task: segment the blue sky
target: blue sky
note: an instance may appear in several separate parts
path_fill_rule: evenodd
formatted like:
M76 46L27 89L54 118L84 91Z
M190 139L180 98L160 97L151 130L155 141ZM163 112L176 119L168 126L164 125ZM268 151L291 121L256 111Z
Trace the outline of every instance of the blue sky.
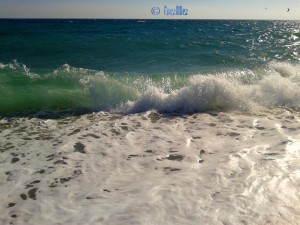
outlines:
M3 18L152 18L164 18L168 19L175 18L200 19L285 19L300 20L300 0L0 0L0 17ZM188 9L188 16L165 16L162 11L157 17L151 14L152 7L157 6L162 10L165 5L173 9L176 5L180 5ZM289 7L290 11L286 12Z

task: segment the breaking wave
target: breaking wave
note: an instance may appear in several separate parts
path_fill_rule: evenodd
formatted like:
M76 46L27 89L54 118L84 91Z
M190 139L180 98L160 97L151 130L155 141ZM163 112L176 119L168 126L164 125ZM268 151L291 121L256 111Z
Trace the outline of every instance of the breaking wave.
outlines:
M271 62L263 68L239 70L235 69L213 74L175 75L130 75L110 74L100 71L72 67L67 64L51 72L39 71L32 72L24 65L15 62L11 64L0 64L0 81L1 85L0 106L0 116L7 116L22 115L29 113L68 111L84 113L106 110L129 114L142 112L150 110L155 110L161 113L191 113L204 112L210 110L220 110L224 111L231 110L246 111L253 110L257 107L287 107L296 110L300 109L300 67L289 63Z

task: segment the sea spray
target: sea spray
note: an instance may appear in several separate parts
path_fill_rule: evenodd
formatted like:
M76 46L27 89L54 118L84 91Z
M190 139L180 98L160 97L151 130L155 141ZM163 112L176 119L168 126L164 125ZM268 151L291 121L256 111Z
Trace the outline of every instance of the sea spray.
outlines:
M142 94L138 100L131 105L127 111L127 113L133 113L151 110L156 110L162 113L187 113L204 112L210 110L228 110L232 109L239 110L244 110L249 109L250 106L246 96L243 95L242 86L221 77L211 76L203 76L200 75L191 77L186 87L184 87L169 94L163 93L154 87L149 87L147 91Z
M0 115L5 116L22 115L46 111L50 113L61 111L80 112L84 113L104 110L107 111L111 110L121 113L134 113L155 110L162 113L189 113L204 112L208 110L219 110L223 111L232 110L242 111L247 110L253 111L253 107L288 107L296 109L300 106L299 96L300 78L299 68L298 64L284 63L274 61L263 67L252 70L247 69L241 70L234 69L208 74L173 74L154 74L150 75L121 73L115 74L95 70L73 67L67 64L60 67L51 72L36 70L32 71L25 65L19 63L3 64L0 70L1 91L0 100Z

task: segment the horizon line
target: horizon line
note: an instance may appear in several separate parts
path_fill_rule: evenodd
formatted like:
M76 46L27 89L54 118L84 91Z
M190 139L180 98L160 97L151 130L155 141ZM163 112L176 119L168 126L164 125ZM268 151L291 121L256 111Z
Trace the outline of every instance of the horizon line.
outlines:
M55 18L49 17L51 18L43 17L39 17L41 18L36 17L32 18L25 18L19 17L21 18L14 17L16 18L4 17L0 17L0 20L227 20L252 21L300 21L300 19L247 19L231 18L233 19L225 18L71 18L63 18L59 17Z

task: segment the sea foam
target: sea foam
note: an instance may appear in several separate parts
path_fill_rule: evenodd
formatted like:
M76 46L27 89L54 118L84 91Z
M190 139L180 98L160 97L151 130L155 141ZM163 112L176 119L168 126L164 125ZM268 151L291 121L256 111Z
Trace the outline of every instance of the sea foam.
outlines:
M251 111L258 107L288 107L298 110L300 106L300 66L285 62L273 61L261 68L249 69L228 69L221 72L209 74L183 75L162 74L158 75L114 74L106 72L74 67L67 64L49 73L39 73L31 70L25 65L15 63L1 66L0 71L0 77L3 81L2 92L0 99L0 114L6 115L27 112L37 112L44 110L49 112L57 110L67 110L71 111L84 109L83 112L102 111L108 111L112 110L120 113L129 114L142 112L150 110L155 110L161 113L194 113L212 110L225 111L231 110L242 111ZM6 99L10 99L9 105Z
M139 99L134 102L130 102L126 111L128 113L133 113L151 110L156 110L163 113L188 113L203 112L209 110L237 110L239 111L252 110L257 107L287 107L297 109L300 107L300 79L299 67L288 63L270 62L268 70L262 75L254 76L250 73L252 77L252 83L245 82L245 75L250 74L243 71L231 73L230 72L212 75L195 75L190 78L185 86L170 93L165 93L161 90L155 87L151 86L144 92L140 95ZM256 79L260 76L260 79Z
M169 94L164 93L155 87L149 87L145 92L141 94L140 98L132 104L126 112L131 113L140 112L154 109L163 113L188 113L201 112L209 110L218 110L239 109L244 110L249 108L249 103L243 93L243 86L239 85L235 82L231 82L225 78L212 76L202 76L198 75L190 78L188 85Z

